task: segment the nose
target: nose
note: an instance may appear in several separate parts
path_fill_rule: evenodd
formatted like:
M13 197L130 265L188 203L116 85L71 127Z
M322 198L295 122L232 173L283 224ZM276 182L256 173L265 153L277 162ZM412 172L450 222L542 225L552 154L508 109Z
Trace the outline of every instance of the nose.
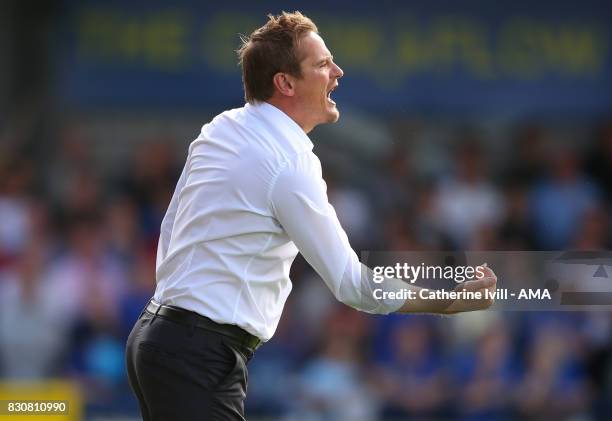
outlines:
M334 62L336 78L341 78L344 74L343 70L335 63Z

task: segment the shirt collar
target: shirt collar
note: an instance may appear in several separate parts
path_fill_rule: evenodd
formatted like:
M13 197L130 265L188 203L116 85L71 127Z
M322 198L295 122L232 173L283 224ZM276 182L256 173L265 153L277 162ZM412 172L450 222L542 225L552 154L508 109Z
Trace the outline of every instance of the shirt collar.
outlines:
M296 140L299 146L303 147L308 150L312 150L314 145L302 128L292 119L280 109L266 102L259 102L255 104L246 103L245 107L254 111L279 128L284 132L290 133L292 138Z

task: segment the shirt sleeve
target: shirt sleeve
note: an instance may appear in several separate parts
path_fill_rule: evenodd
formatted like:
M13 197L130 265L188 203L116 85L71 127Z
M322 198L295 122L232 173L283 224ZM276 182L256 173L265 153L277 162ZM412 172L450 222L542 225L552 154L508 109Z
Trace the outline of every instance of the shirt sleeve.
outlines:
M405 300L391 300L375 299L374 288L383 288L384 284L375 284L372 280L371 270L359 262L357 255L350 246L347 235L340 225L334 209L328 200L325 183L321 176L318 160L303 153L283 168L278 175L271 191L271 202L275 216L303 256L321 277L337 299L349 306L368 313L385 314L396 311L403 305ZM390 288L392 283L386 283Z

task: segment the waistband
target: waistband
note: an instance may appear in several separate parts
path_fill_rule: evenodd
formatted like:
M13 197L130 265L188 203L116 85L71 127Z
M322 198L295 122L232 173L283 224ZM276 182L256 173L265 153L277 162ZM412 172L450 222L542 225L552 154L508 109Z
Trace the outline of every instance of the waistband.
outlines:
M241 328L235 325L217 323L210 319L197 313L175 306L159 304L152 299L146 307L145 311L153 315L162 317L175 322L186 325L191 326L218 333L233 339L241 345L246 347L254 351L261 345L262 341L257 337L247 332Z

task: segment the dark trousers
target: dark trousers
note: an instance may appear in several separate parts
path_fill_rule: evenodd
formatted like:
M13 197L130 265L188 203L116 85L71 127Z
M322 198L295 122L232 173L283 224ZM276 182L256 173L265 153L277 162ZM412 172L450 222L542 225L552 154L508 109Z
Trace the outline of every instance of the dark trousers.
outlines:
M126 353L127 370L130 384L139 401L142 416L144 421L173 420L244 420L244 403L247 387L247 363L253 355L253 351L241 345L232 338L219 333L193 326L178 323L143 311L128 338Z

